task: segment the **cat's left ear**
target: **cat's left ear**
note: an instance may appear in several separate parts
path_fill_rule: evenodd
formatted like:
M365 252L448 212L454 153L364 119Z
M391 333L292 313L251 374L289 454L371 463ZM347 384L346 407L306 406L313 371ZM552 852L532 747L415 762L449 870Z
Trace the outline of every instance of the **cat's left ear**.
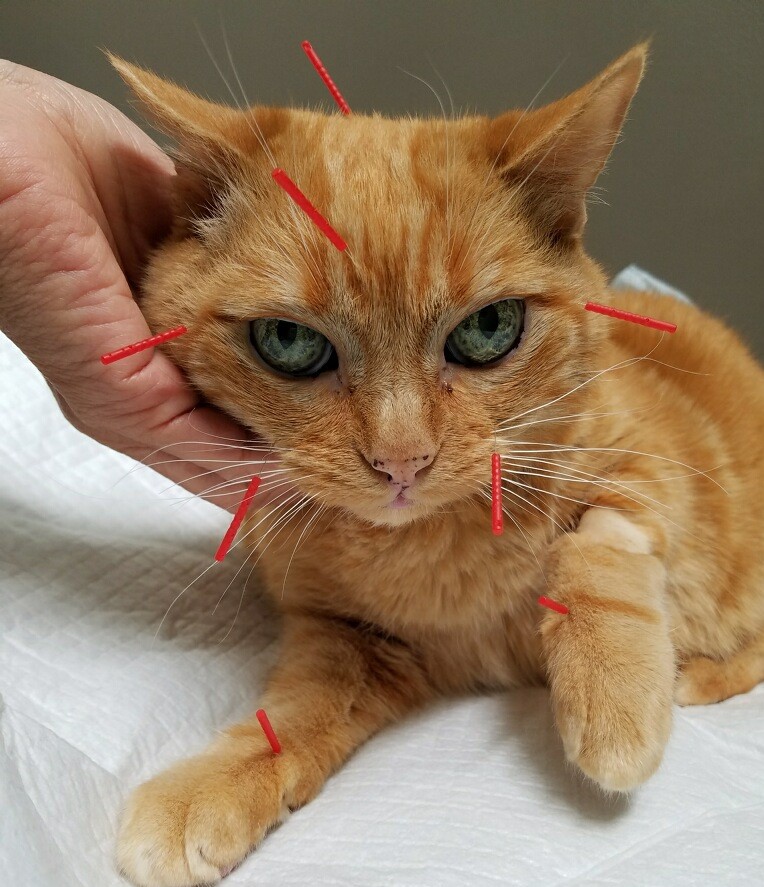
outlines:
M639 44L613 63L591 82L563 99L528 113L510 112L492 121L489 139L491 159L498 158L496 167L509 187L518 192L524 207L545 235L557 242L579 238L586 221L585 197L607 161L642 76L647 55L648 44Z

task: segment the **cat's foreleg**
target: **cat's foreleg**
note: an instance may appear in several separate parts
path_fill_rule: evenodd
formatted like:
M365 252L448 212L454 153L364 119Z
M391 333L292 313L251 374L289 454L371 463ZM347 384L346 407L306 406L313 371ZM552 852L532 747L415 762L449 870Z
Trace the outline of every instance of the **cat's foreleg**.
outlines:
M547 614L541 623L542 643L555 716L568 759L606 790L629 791L649 777L658 768L670 730L675 661L663 604L666 581L666 568L653 551L649 532L619 510L593 508L584 515L577 532L563 536L554 543L547 572L550 594L569 607L569 615Z
M120 832L117 857L124 873L140 887L179 887L215 883L258 844L269 829L283 819L289 809L301 806L316 795L329 775L369 736L427 699L432 690L415 655L400 642L369 633L337 620L287 614L280 662L271 676L262 702L283 749L275 756L255 718L227 729L204 754L179 764L139 787L128 801Z

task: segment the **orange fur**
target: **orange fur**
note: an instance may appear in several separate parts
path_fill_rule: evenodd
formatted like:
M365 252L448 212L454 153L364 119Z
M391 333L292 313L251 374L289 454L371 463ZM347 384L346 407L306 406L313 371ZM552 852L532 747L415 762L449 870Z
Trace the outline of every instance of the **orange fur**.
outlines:
M605 789L629 791L656 770L668 737L677 667L687 666L676 693L683 704L713 700L748 689L761 677L764 624L764 471L759 457L764 428L764 373L729 329L696 308L646 293L608 293L603 273L581 248L585 194L606 161L642 72L646 48L638 46L573 95L535 112L442 121L332 115L260 108L238 112L207 103L139 68L113 60L140 100L179 143L178 212L174 234L154 256L144 287L144 309L153 329L185 323L192 332L167 348L205 397L279 448L296 490L251 514L246 527L286 626L281 659L263 701L285 750L273 759L255 720L230 728L207 752L140 787L129 802L120 837L120 864L135 883L152 887L209 883L240 860L289 807L307 802L355 747L381 727L440 693L548 682L567 756ZM323 332L337 348L340 369L310 379L283 378L260 366L247 347L246 322L257 317L287 317ZM508 295L526 299L526 326L519 348L496 364L477 370L444 361L443 340L466 315ZM277 160L350 245L339 254L270 180ZM581 307L589 298L676 322L675 337L590 314ZM391 510L389 485L372 460L419 466L410 507ZM490 533L490 452L504 455L506 531L499 539ZM569 605L568 617L543 611L534 602L542 592Z

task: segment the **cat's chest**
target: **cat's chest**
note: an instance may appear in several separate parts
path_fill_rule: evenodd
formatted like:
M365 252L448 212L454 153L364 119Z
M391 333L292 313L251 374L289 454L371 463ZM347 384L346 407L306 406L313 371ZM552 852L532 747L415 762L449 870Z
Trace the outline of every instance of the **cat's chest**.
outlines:
M352 617L370 621L398 634L411 630L454 630L488 623L524 611L543 581L539 563L543 557L543 540L506 534L498 538L491 533L490 520L482 510L459 519L417 523L401 529L376 528L339 520L328 521L302 542L294 556L287 546L283 553L265 559L266 580L271 589L283 590L283 600L298 605L312 604Z

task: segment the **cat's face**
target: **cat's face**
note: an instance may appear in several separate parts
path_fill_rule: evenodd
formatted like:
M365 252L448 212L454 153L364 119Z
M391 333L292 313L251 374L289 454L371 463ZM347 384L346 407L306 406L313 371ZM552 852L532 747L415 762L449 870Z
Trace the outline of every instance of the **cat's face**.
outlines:
M596 329L581 304L601 292L603 277L580 248L584 196L607 156L641 72L643 51L632 51L579 93L530 115L512 112L499 119L469 118L446 122L259 110L249 116L212 106L134 68L120 68L140 97L178 138L191 161L179 176L179 218L175 233L154 258L145 285L144 311L155 328L185 324L191 332L175 344L174 355L203 395L277 447L301 491L374 523L394 526L459 506L459 501L483 496L490 479L490 456L500 424L512 419L516 440L559 441L567 432L565 423L535 423L536 408L574 389L590 372ZM340 253L272 181L273 165L283 167L349 245ZM543 418L573 413L577 403L575 394Z

